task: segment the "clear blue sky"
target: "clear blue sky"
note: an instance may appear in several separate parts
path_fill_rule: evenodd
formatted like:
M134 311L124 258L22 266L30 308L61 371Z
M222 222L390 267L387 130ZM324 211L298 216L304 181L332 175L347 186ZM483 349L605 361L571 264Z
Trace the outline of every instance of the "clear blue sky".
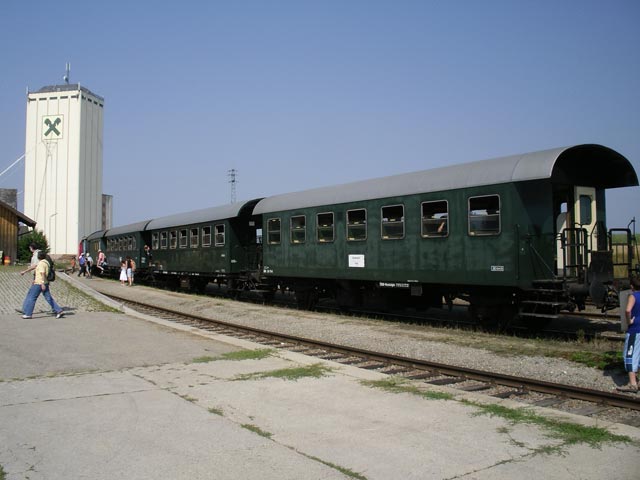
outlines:
M104 193L114 195L114 225L230 202L229 168L238 170L237 198L246 199L471 161L582 143L601 143L625 155L640 174L640 0L434 1L321 0L277 1L132 1L3 0L0 18L0 172L25 152L26 91L61 82L66 61L71 63L71 83L78 82L104 98ZM614 190L607 194L609 226L624 227L634 215L640 223L640 188ZM0 188L23 188L23 162L0 178Z

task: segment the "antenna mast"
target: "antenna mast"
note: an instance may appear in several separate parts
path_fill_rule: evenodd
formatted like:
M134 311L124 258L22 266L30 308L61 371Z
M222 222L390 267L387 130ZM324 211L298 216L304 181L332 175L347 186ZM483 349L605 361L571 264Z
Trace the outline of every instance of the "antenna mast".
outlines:
M236 192L237 174L237 170L235 169L229 169L228 172L229 182L231 186L231 203L235 203L236 201Z
M64 82L67 84L69 84L70 76L70 64L68 61L65 66L65 72L66 72L63 78Z

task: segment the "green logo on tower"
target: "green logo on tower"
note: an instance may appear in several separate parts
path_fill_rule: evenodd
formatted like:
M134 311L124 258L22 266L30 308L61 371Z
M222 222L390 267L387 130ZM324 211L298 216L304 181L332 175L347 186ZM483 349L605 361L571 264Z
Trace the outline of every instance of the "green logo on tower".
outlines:
M63 138L63 115L55 115L51 116L42 116L43 121L42 126L43 140L59 140Z

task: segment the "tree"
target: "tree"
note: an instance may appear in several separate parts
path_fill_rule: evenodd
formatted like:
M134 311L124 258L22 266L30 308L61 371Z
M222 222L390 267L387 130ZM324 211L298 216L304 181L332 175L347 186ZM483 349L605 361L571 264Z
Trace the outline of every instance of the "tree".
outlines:
M19 262L27 263L30 261L32 254L28 246L33 242L37 247L37 249L42 250L48 253L49 249L47 238L42 231L34 230L19 237L17 254Z

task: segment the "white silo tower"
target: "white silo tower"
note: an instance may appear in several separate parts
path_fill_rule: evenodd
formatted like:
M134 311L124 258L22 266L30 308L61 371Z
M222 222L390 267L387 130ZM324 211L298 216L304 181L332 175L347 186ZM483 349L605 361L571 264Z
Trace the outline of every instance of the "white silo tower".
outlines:
M49 86L27 93L25 167L24 213L37 222L37 229L45 232L52 254L77 254L79 239L103 227L103 119L104 99L79 84L66 84Z

